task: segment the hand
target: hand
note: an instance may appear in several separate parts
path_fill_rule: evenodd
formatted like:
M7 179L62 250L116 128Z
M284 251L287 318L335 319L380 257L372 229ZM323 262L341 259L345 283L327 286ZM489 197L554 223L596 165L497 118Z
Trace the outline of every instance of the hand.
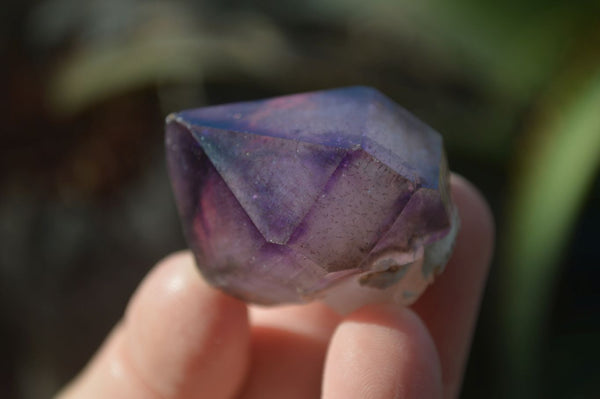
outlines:
M61 399L122 398L134 399L185 398L301 399L322 397L327 399L452 398L457 397L492 251L493 227L490 212L476 190L461 177L452 176L452 191L462 222L454 253L445 271L411 309L387 304L367 306L345 317L339 316L320 303L267 309L249 306L208 286L200 277L189 252L175 254L160 263L145 279L130 302L122 322L118 324L85 370L57 396Z

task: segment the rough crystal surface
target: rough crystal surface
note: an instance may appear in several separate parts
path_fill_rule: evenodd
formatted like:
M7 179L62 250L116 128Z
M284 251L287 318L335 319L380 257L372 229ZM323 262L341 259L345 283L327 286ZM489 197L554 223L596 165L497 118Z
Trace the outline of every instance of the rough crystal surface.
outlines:
M448 192L448 174L440 135L375 89L364 87L350 87L333 90L299 94L258 101L215 106L179 112L168 117L166 140L168 166L186 237L205 278L214 285L243 300L264 304L299 302L322 298L343 312L369 301L392 299L405 303L411 303L443 267L451 250L458 223Z

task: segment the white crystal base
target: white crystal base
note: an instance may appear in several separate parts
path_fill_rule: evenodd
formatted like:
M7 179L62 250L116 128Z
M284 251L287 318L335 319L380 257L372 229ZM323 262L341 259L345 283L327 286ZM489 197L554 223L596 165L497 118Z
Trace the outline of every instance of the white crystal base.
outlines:
M409 254L405 253L386 254L384 261L377 260L373 262L371 269L367 272L357 275L350 276L334 286L326 290L320 300L340 314L347 314L365 305L375 303L392 303L407 306L415 302L433 280L435 276L443 271L452 251L460 226L458 214L455 209L452 213L451 230L444 238L430 245L425 248L421 247ZM403 274L401 278L390 286L385 288L379 288L364 284L365 279L375 272L386 272L378 264L384 264L388 269L391 262L400 266ZM394 278L394 273L389 275Z

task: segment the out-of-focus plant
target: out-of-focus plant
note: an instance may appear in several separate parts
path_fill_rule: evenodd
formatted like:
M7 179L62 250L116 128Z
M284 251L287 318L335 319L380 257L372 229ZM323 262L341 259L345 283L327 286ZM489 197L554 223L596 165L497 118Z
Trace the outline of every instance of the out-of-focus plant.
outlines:
M484 2L468 0L461 0L449 2L441 0L409 1L374 0L367 2L356 0L335 0L323 1L313 0L312 5L328 13L345 15L350 23L361 28L396 36L401 40L416 40L439 59L444 61L444 67L461 67L482 86L493 92L496 96L503 95L523 100L548 79L561 60L563 52L574 38L580 16L579 10L568 3L531 1Z
M577 74L570 73L555 82L538 108L533 126L519 151L519 161L516 165L508 215L508 228L506 232L504 258L504 320L513 357L512 367L515 379L520 383L522 397L535 393L533 384L542 383L536 373L541 349L541 338L549 317L549 307L557 277L561 272L557 268L585 196L591 185L600 165L600 63L596 57L596 64L579 66Z
M84 3L70 0L50 0L39 9L32 23L36 37L48 36L56 39L69 30L83 31L80 35L81 41L74 44L66 56L58 62L56 70L49 82L48 99L50 105L56 112L73 114L98 102L138 88L166 84L184 84L199 88L205 76L225 76L233 70L242 70L254 76L261 77L267 75L272 68L283 67L290 62L291 55L279 31L264 17L256 13L244 12L228 15L226 23L211 19L211 12L193 8L185 2L158 1L149 3L135 0ZM70 6L77 16L81 14L83 22L63 17L56 22L47 16L65 13L65 6ZM99 15L92 15L101 4L104 12ZM45 25L41 22L48 20L53 22Z

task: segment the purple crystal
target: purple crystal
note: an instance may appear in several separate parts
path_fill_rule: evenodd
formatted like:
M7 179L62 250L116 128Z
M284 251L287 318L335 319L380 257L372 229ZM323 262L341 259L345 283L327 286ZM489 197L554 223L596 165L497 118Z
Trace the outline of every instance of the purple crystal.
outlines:
M411 303L443 267L450 252L458 224L448 193L448 173L440 135L376 90L364 87L351 87L185 111L168 116L166 141L169 170L186 237L204 276L210 283L243 300L264 304L299 302L321 297L340 309L349 309L366 302L391 297L400 302Z

